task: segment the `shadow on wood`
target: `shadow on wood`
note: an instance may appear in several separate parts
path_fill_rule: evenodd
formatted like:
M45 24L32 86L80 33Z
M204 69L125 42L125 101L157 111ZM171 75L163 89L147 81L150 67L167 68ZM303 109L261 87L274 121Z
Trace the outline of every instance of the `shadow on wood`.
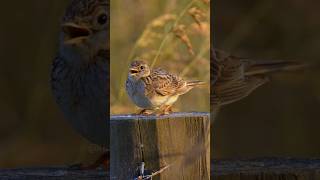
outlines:
M261 158L259 159L254 159L240 160L236 159L226 160L215 160L211 162L211 180L255 180L259 179L264 180L320 180L320 159L301 159L279 158ZM90 180L102 180L109 179L109 174L105 172L102 168L98 170L83 171L75 170L70 170L66 167L59 167L26 168L8 169L0 169L0 180L7 180L35 179L40 180L66 180L64 179L73 180L83 179Z
M164 167L170 166L159 175L159 179L167 180L168 179L183 179L187 180L200 179L204 180L209 179L210 175L210 120L209 113L173 113L173 114L161 116L141 116L123 115L111 116L110 123L111 130L110 134L111 142L110 150L111 154L110 169L110 179L132 179L139 175L138 170L143 160L145 163L145 169L155 172Z
M303 159L281 158L260 158L258 159L247 159L239 160L235 159L229 160L216 160L212 161L211 166L211 178L215 180L266 180L320 180L320 159Z
M1 169L0 172L0 179L3 180L20 180L24 179L37 180L77 180L81 179L90 180L104 180L108 179L109 176L102 168L97 170L90 170L86 171L80 170L70 170L70 168L60 166L62 167L56 167L28 168L6 169Z

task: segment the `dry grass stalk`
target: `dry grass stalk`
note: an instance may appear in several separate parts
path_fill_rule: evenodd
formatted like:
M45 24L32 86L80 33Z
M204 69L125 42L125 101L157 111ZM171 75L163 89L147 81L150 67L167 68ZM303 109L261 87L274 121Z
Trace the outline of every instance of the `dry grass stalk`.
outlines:
M206 4L210 4L210 0L200 0Z
M192 56L196 53L194 53L192 45L190 40L186 32L186 28L184 24L183 26L182 24L174 28L173 33L174 31L175 36L181 40L187 47L188 49L188 51Z
M150 23L147 26L142 35L138 40L137 42L137 46L141 48L145 48L152 45L154 42L160 39L164 36L163 32L156 31L159 29L163 28L169 23L177 18L176 15L170 14L165 14L155 19Z
M191 29L187 32L190 33L192 35L196 35L198 34L204 37L209 37L210 35L210 24L206 22L201 22L201 24L199 27L198 23L192 23L189 29Z
M201 28L202 28L201 26L203 19L204 19L208 16L207 15L204 11L197 7L192 7L188 12L189 14L199 26Z
M209 43L205 40L210 38L209 10L208 6L200 3L205 3L208 1L196 0L190 0L188 4L177 13L171 13L171 12L160 15L148 23L140 36L136 41L125 63L127 64L134 59L138 58L147 61L151 68L160 61L166 60L166 63L161 63L160 67L168 70L173 73L178 72L183 72L183 75L192 72L192 76L197 76L200 74L205 75L203 68L194 65L200 61L207 59L209 63L209 57L203 57L208 53L204 52L206 49L205 43ZM124 83L121 83L120 89L118 90L119 94L114 98L120 106L126 106L127 102L124 98L125 91L124 87ZM127 72L124 71L121 75L121 79L118 81L124 82L126 78ZM122 112L127 108L120 108L118 113ZM197 77L204 80L207 76L203 77ZM116 111L113 107L113 112L117 112ZM128 108L133 108L132 106L128 106Z

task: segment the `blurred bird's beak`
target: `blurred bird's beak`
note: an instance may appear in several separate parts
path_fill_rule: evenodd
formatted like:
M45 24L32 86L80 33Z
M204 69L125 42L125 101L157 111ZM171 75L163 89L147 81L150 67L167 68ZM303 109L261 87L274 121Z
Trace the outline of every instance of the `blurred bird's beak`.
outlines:
M136 70L138 69L132 68L128 71L130 71L130 74L136 74L140 71Z
M75 42L80 39L82 39L88 37L91 33L91 31L87 28L83 26L80 26L76 24L72 23L66 23L62 25L62 31L64 32L65 36L65 43L71 43Z

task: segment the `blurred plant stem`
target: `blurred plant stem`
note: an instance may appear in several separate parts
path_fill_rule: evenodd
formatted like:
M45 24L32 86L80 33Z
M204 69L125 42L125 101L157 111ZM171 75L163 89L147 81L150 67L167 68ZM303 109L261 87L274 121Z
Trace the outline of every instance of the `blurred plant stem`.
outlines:
M181 77L185 76L190 70L192 66L193 67L197 61L198 60L202 57L203 57L205 53L209 51L210 47L210 42L206 41L205 42L202 46L199 53L196 55L197 56L192 59L194 60L190 60L192 61L184 68L180 74Z
M175 28L186 13L188 10L197 0L191 0L187 5L181 12L178 17L175 21L170 31L166 33L162 41L161 42L156 54L150 67L153 68L153 67L160 55L167 41L172 34L172 30ZM117 100L120 102L122 102L125 91L124 83L121 82L124 82L125 82L127 71L123 71L121 74L121 79L120 81L121 83L120 88L118 92ZM126 65L132 59L135 54L138 47L138 43L142 37L144 37L145 34L148 30L148 28L145 28L145 29L141 35L139 37L135 43L131 51L130 52L128 57L125 63Z
M182 11L179 15L175 22L174 21L174 25L172 27L171 31L167 32L167 33L163 39L156 54L150 67L153 68L154 65L158 59L161 53L164 46L170 35L172 35L172 31L178 24L182 18L186 13L189 8L190 10L190 7L194 4L196 0L193 0L188 4L187 5Z

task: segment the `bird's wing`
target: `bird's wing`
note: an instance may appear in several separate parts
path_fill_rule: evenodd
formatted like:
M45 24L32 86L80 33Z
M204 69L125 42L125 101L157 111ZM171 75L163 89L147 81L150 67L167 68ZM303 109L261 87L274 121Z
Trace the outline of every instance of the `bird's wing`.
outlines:
M210 55L211 57L210 70L211 74L211 84L215 84L218 78L220 77L221 73L221 67L218 65L217 54L216 50L212 48L210 52L212 54Z
M186 86L186 82L179 77L175 75L171 74L166 71L159 68L153 70L150 76L152 79L152 87L156 93L163 96L172 95L176 93L179 89L185 86Z
M255 76L244 77L246 78L244 79L239 79L235 82L226 86L217 86L217 87L213 89L212 97L211 98L211 104L214 105L219 105L217 106L229 104L239 100L249 95L255 89L268 81L268 79L266 76L258 75Z
M239 100L247 96L254 90L261 85L267 82L267 74L274 72L288 70L293 70L298 69L305 66L304 64L297 62L293 61L273 60L251 60L247 58L243 58L230 55L222 51L215 49L213 49L211 53L213 67L212 68L213 78L211 103L215 105L222 105L231 103Z
M214 49L211 51L212 63L212 69L211 67L212 77L213 81L212 82L213 86L220 84L232 83L237 80L240 79L244 78L244 69L246 62L241 60L240 58L233 56L230 55L220 50Z

